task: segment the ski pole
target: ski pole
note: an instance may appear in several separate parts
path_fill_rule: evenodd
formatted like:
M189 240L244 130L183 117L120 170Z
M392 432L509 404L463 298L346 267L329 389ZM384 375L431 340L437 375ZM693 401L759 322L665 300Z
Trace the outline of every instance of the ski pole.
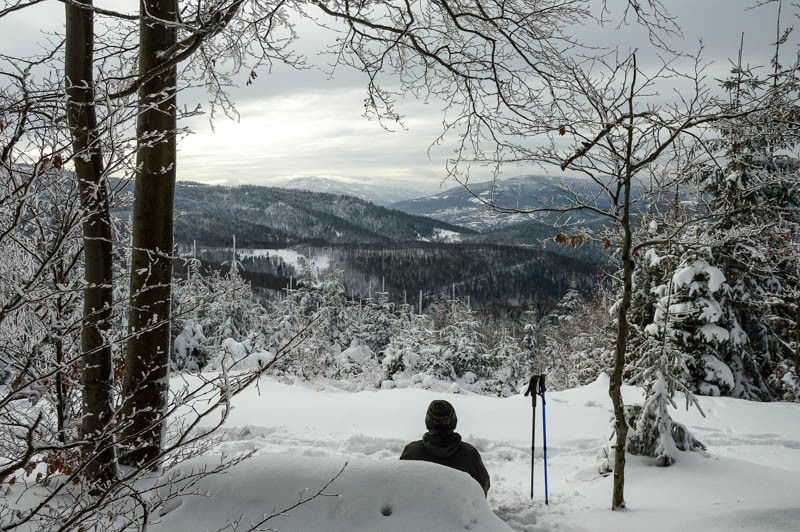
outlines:
M546 404L544 388L544 376L542 376L542 390L541 394L542 400L542 411L543 433L543 451L544 473L545 497L545 504L549 505L548 475L547 464L547 454L546 409Z
M535 453L535 434L536 402L536 394L532 392L532 427L531 450L531 474L530 497L532 501L534 497L534 475Z
M534 493L534 475L535 453L535 420L537 390L537 376L532 376L529 382L528 388L525 393L525 396L531 395L532 405L532 425L531 448L531 467L530 490L530 497L533 501Z

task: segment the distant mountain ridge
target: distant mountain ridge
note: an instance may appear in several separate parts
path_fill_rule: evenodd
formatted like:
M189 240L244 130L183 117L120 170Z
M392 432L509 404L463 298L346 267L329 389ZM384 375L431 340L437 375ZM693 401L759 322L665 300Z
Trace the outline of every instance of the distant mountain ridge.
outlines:
M477 230L482 232L488 230L521 223L538 221L544 225L544 216L533 216L526 214L503 214L495 212L481 200L493 202L499 206L512 209L522 209L539 207L553 203L564 205L566 201L558 187L562 183L567 184L587 197L596 195L600 188L589 181L576 178L526 175L495 181L469 183L469 190L462 186L454 187L437 194L421 198L393 203L388 207L412 214L428 217Z
M386 206L392 203L409 200L421 197L423 193L411 186L406 187L388 184L377 178L373 180L365 179L356 179L334 178L314 176L303 176L290 179L276 185L281 188L294 189L352 196L374 203L381 206Z
M385 208L355 197L273 187L248 186L226 187L178 181L175 194L175 238L177 242L189 243L196 241L205 245L218 246L228 245L235 234L238 245L254 247L284 246L310 242L339 244L346 243L384 243L408 241L458 241L462 235L474 234L473 230L444 222Z
M319 245L365 245L410 242L435 242L457 244L481 244L531 247L598 262L607 260L606 255L589 246L573 249L554 244L553 237L561 230L544 220L524 215L497 215L459 186L436 195L395 204L406 209L432 213L426 216L380 206L352 196L252 185L224 186L180 181L176 184L174 233L176 243L191 245L193 241L200 245L215 247L229 247L235 235L238 247L261 248L285 248L302 244ZM538 189L550 192L555 185L551 182L530 183L536 177L524 176L500 183L508 186L494 188L498 201L518 201L508 191L529 194ZM120 182L114 186L126 193L133 193L133 184ZM130 205L115 209L116 214L125 217L130 215ZM491 190L487 182L474 186L477 192ZM467 227L446 220L462 220Z

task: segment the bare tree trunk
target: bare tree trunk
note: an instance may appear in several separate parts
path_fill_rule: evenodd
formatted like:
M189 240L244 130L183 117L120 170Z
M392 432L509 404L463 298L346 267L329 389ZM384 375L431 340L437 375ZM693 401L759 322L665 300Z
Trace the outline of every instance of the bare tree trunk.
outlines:
M65 71L68 100L68 121L72 133L75 170L83 213L83 236L85 271L84 305L81 340L83 371L83 414L81 426L83 438L94 442L84 451L94 458L88 462L86 473L89 478L100 481L109 480L116 475L113 443L108 426L112 416L110 388L111 370L111 346L105 337L112 311L112 248L109 200L104 175L103 163L97 140L97 122L94 101L93 58L94 42L92 0L85 0L83 4L66 3Z
M57 370L55 374L55 403L57 430L57 440L62 444L66 444L66 415L67 407L66 403L67 399L65 374L64 369L65 358L64 353L64 340L63 342L64 330L60 327L56 327L53 332L54 340L55 361ZM54 266L53 280L55 285L63 284L67 276L64 270L64 261L59 257ZM62 316L66 311L63 297L59 297L56 301L56 310L58 316Z
M634 102L637 72L636 55L632 57L632 77L630 91L627 101L628 105L628 118L622 188L623 199L622 206L622 217L619 223L622 234L621 249L623 291L617 315L617 332L614 365L609 385L609 394L612 401L615 420L615 428L616 440L615 444L612 501L611 510L625 509L624 487L626 456L626 445L628 430L621 390L625 365L629 325L627 317L632 298L632 280L634 265L632 254L632 232L630 214L633 173L634 121Z
M627 314L630 307L632 295L632 283L633 261L631 256L632 236L629 223L623 221L622 255L623 267L623 292L617 315L618 320L614 364L609 386L609 394L612 400L615 422L615 431L616 437L614 457L612 510L625 508L624 489L626 454L626 444L628 429L621 390L626 357L628 330ZM627 220L629 215L629 207L627 201L624 207L625 213L622 220ZM630 184L626 188L626 195L629 194Z
M66 415L66 404L65 381L63 371L58 371L55 376L56 396L57 437L58 441L62 444L66 443L65 423ZM55 343L56 364L60 367L63 367L64 357L63 340L59 337Z
M160 451L162 426L168 388L168 368L170 348L170 312L173 234L173 205L176 171L176 88L177 68L173 65L144 82L139 89L139 111L137 123L137 170L134 193L129 322L129 335L125 363L122 416L125 423L123 442L126 452L121 461L128 464L139 464L156 459ZM139 72L142 76L162 66L160 54L174 46L176 41L177 0L142 0L140 4L140 43Z
M795 326L795 331L797 339L795 351L795 355L794 360L796 375L800 378L800 307L799 305L796 313Z

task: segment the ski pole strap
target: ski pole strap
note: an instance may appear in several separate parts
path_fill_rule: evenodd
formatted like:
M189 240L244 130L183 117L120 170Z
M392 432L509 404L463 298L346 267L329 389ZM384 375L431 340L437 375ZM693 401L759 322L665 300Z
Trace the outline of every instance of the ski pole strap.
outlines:
M531 395L533 404L535 407L536 401L536 396L539 395L544 399L544 392L546 391L545 380L545 374L539 375L533 375L530 380L528 386L527 390L525 392L525 396Z
M528 387L525 392L524 396L533 395L540 395L546 391L545 382L545 375L533 375L528 383Z

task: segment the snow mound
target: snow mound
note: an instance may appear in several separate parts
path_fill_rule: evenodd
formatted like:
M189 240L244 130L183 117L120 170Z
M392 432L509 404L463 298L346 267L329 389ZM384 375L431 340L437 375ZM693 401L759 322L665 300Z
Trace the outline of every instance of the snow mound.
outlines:
M315 458L295 456L259 454L234 466L224 474L208 476L193 487L197 494L185 496L159 510L160 518L151 530L192 530L247 529L271 515L277 514L258 529L304 532L401 532L435 530L439 532L475 531L480 532L507 532L511 530L489 507L478 484L465 473L427 462L358 460L345 461L340 458ZM186 462L180 469L186 474L217 465L219 458L203 457ZM317 497L284 514L282 510L314 495L339 473L344 465L342 473ZM229 522L230 516L240 516L237 523Z
M361 364L371 361L375 356L371 349L365 345L356 344L343 351L338 355L337 360L340 364L350 364L354 363Z

